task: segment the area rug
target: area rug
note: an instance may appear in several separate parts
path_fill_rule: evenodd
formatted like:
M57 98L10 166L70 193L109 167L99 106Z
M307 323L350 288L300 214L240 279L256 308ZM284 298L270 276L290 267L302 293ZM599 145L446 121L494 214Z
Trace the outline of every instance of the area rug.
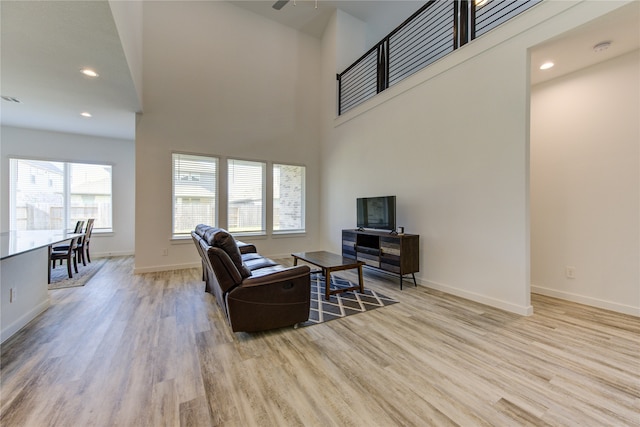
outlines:
M333 295L331 295L328 301L324 298L325 292L325 277L320 273L315 273L311 275L311 303L310 316L308 321L300 324L299 327L305 327L377 309L397 303L398 301L367 288L365 283L365 291L362 293L355 291L349 291ZM349 280L331 275L331 289L347 288L354 286Z
M69 279L67 270L66 261L62 265L56 264L55 268L51 270L51 282L48 287L49 290L59 289L84 286L100 269L106 261L106 258L98 258L93 260L85 266L79 263L78 268L78 273L73 272L73 277Z

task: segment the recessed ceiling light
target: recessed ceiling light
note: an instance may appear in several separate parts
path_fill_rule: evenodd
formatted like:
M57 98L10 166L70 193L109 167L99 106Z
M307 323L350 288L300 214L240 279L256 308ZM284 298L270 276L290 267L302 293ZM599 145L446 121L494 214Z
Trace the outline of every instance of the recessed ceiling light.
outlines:
M88 112L82 112L80 115L84 117L88 118L92 117L92 114Z
M96 71L90 68L82 68L81 71L82 74L89 77L98 77L99 75Z
M599 52L607 50L611 45L611 42L609 41L605 41L595 45L593 48L594 52Z
M546 70L551 68L555 65L554 63L549 61L542 64L539 68L541 70Z

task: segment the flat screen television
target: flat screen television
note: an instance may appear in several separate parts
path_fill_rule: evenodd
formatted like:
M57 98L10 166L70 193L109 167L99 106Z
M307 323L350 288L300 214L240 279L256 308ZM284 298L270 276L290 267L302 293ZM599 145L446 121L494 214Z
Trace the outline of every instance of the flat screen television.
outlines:
M379 197L357 198L357 228L363 228L389 230L394 231L396 228L396 196L383 196Z

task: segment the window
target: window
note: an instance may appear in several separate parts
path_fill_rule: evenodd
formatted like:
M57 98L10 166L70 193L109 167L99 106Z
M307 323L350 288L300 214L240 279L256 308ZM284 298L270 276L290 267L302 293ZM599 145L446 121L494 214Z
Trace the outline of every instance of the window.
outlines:
M202 156L172 153L173 171L173 236L188 235L199 223L217 226L217 180L218 158Z
M108 165L73 163L20 159L10 159L10 229L20 230L74 229L76 221L95 217L94 231L112 231L112 167Z
M223 227L233 234L266 234L268 227L275 233L299 233L305 231L305 167L285 164L272 164L265 162L230 159L226 160L227 185L218 192L218 175L220 171L219 158L206 156L173 153L173 234L175 238L185 237L200 223ZM221 224L218 218L219 196L226 200L226 208L223 204L221 209L227 209L226 222L223 214ZM272 167L272 176L267 174L267 167ZM267 207L273 215L271 219L267 214ZM267 195L273 196L272 200L266 200ZM225 174L225 163L221 171ZM269 217L270 224L266 225ZM267 176L271 179L267 183ZM267 203L272 201L272 206Z
M273 232L299 232L305 230L305 167L279 164L273 164Z
M243 233L265 233L265 208L264 204L265 194L265 177L266 163L229 159L228 164L228 228L230 232Z

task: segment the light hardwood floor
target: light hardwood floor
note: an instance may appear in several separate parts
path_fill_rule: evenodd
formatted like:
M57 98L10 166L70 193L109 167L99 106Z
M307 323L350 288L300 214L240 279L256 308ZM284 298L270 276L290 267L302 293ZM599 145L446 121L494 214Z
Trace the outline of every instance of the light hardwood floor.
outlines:
M319 325L254 334L232 334L212 296L204 293L199 269L132 275L133 257L112 258L85 287L51 291L51 307L1 347L0 426L22 426L390 426L399 425L420 426L514 426L518 425L607 426L640 425L640 319L533 294L534 316L521 317L422 287L406 286L402 292L388 276L366 271L365 285L399 300L399 304Z

